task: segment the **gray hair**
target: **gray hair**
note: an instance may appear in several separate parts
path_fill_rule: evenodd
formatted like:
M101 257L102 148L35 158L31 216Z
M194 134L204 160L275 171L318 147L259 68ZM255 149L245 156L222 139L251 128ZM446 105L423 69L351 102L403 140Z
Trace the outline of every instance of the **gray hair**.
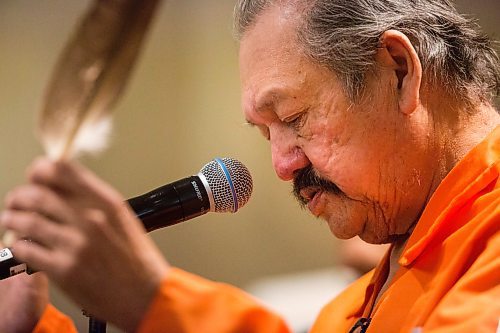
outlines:
M297 40L302 47L306 55L333 71L342 81L346 94L354 101L358 101L364 92L363 87L367 74L374 71L375 62L374 57L380 44L380 38L383 32L392 29L399 30L410 39L421 61L423 70L423 82L433 87L440 87L451 96L468 105L473 105L479 102L493 103L493 99L500 93L500 78L499 59L488 37L480 32L479 26L472 20L459 15L450 0L294 0L292 2L302 4L300 11L301 19L297 27ZM271 5L283 2L283 0L239 0L235 8L235 31L239 39L254 24L258 16Z

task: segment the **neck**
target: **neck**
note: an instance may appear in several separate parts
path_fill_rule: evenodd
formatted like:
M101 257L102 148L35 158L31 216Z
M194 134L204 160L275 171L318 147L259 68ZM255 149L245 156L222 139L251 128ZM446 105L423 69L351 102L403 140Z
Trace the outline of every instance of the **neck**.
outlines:
M483 104L471 111L462 109L449 110L441 109L438 116L434 115L435 142L438 153L436 156L443 156L438 162L437 168L438 172L435 178L432 193L442 180L460 160L462 160L468 152L481 142L492 130L500 124L500 116L494 108L490 105Z
M449 172L464 158L467 153L481 142L495 128L500 125L500 116L492 106L483 104L472 110L461 109L455 105L451 107L447 100L432 103L432 107L427 106L426 110L438 110L438 112L426 112L431 115L429 126L430 130L428 133L429 156L439 156L439 158L433 160L429 168L430 172L429 177L431 180L427 188L427 196L426 201L427 203L439 185ZM397 239L393 239L392 242L399 241L406 241L411 234L418 220L418 218L413 221L408 231Z
M375 303L376 305L380 299L382 295L387 289L392 281L397 271L400 267L398 261L403 252L408 238L401 238L393 243L393 247L392 247L389 259L389 270L387 278L376 298Z
M460 110L445 110L448 108L437 108L440 112L438 116L433 115L434 125L434 139L436 154L435 156L444 156L438 162L430 194L434 192L438 185L457 163L464 158L466 154L483 140L495 128L500 125L500 116L494 108L490 105L482 105L474 111ZM409 237L415 225L413 225L405 236L395 240L390 256L390 268L388 277L382 289L377 298L377 302L380 296L387 288L399 267L398 261Z

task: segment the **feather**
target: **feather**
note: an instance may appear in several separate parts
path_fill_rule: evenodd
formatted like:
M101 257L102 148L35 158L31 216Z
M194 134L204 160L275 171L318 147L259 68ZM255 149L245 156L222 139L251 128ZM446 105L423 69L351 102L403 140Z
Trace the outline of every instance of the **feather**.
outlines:
M122 93L139 52L146 32L159 0L95 0L63 51L48 85L39 117L38 128L38 136L47 155L55 159L70 158L80 153L97 152L105 148L111 129L111 108Z
M70 158L85 152L97 152L105 148L111 129L111 108L121 95L141 47L142 42L159 0L95 0L61 55L48 86L39 117L38 136L47 155L55 159ZM6 231L2 238L3 246L10 247L18 237L14 232Z

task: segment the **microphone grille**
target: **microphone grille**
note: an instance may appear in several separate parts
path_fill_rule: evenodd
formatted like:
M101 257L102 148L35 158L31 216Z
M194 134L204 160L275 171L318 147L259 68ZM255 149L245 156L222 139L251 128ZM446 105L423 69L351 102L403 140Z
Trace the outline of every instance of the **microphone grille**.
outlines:
M249 171L244 164L233 158L216 158L204 166L200 172L206 179L209 188L212 193L214 201L214 212L235 212L241 207L247 203L251 195L253 188L252 178Z

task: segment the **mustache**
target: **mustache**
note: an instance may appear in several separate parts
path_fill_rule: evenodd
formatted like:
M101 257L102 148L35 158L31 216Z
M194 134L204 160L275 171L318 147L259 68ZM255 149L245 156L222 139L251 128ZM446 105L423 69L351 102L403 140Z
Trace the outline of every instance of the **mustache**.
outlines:
M310 165L306 167L297 171L293 181L293 194L302 206L307 205L307 201L300 194L301 190L310 187L318 188L320 190L328 192L337 195L344 193L334 183L317 175L312 166Z

